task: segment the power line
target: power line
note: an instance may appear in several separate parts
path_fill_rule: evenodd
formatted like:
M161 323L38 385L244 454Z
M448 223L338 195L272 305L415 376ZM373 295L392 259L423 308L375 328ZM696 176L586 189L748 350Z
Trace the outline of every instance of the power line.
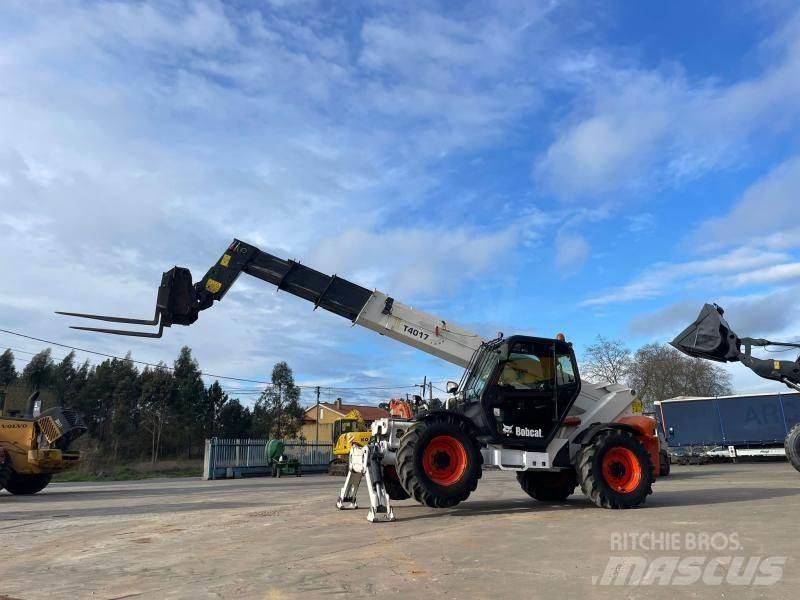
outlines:
M0 332L19 337L71 350L112 359L132 362L132 363L154 368L163 368L174 372L174 367L170 367L165 364L154 364L149 362L137 360L129 357L124 357L69 345L0 328ZM395 384L397 385L374 386L333 387L319 386L323 390L334 392L361 391L398 390L418 387L420 384ZM267 381L250 379L204 372L200 371L201 376L231 381L256 384L271 387L273 382ZM315 390L317 386L303 385L296 385L301 389ZM261 393L265 390L254 390L248 393ZM36 354L23 350L16 351L27 354ZM237 390L231 390L235 393L244 393Z

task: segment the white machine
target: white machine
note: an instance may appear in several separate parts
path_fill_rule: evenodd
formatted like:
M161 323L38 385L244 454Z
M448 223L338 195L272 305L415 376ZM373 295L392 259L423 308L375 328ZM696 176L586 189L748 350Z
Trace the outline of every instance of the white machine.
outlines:
M452 323L403 304L383 292L369 290L335 275L329 276L291 260L279 258L236 239L199 282L195 283L188 269L175 267L163 274L154 319L147 320L69 313L63 314L122 323L159 326L156 333L82 327L75 328L114 334L161 337L164 328L174 324L189 325L216 300L221 300L242 272L254 276L364 327L464 368L460 383L450 382L447 409L420 413L411 420L389 418L373 423L373 440L365 447L351 449L349 473L337 504L342 509L357 507L356 494L362 479L366 479L370 498L370 521L393 520L392 500L410 496L426 506L441 508L457 505L475 490L485 464L515 473L524 492L541 501L564 501L578 484L595 505L608 508L628 508L640 505L650 493L659 467L659 450L655 419L641 416L641 406L630 389L620 385L581 383L574 351L563 335L547 338L516 335L487 340Z

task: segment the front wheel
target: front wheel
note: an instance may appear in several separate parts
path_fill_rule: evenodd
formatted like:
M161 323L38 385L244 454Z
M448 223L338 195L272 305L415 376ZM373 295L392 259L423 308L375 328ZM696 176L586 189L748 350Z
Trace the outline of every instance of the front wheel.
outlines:
M653 467L649 454L642 443L629 431L611 429L599 432L578 454L578 479L584 493L596 505L603 508L624 509L637 507L644 502L647 496L652 493Z
M787 458L792 465L796 470L800 471L800 423L797 423L790 431L785 440L785 450Z
M8 481L11 477L13 473L10 464L10 458L4 449L0 447L0 491L5 488Z
M7 481L5 487L11 494L18 495L32 495L37 493L44 489L50 482L52 478L52 474L21 475L13 472L11 476Z
M469 424L456 416L444 413L416 423L401 437L397 453L397 471L401 485L418 503L434 508L449 508L467 499L476 488L482 473L482 458L479 445Z

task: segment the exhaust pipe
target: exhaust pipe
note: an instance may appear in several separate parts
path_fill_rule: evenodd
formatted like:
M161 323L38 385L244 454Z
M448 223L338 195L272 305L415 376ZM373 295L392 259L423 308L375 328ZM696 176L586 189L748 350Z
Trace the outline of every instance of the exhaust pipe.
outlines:
M30 395L27 401L26 414L27 417L33 419L34 417L34 410L37 399L39 398L40 393L37 389L31 396Z

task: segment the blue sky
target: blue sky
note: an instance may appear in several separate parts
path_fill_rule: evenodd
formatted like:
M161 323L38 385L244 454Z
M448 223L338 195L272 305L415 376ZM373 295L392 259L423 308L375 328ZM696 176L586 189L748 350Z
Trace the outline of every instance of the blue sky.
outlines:
M355 388L458 377L457 369L321 313L256 281L244 281L192 328L174 328L159 342L72 333L53 309L149 315L161 271L179 263L199 277L234 236L353 280L481 332L567 334L580 353L598 334L624 340L632 350L650 341L667 341L694 317L704 301L719 301L740 334L793 338L800 332L800 231L796 222L800 182L800 10L793 1L668 3L604 2L344 3L306 2L9 2L0 5L0 273L0 321L6 329L149 361L172 360L180 346L189 343L206 371L263 380L276 360L287 359L302 384ZM733 367L734 383L741 391L769 389L769 384ZM2 336L0 343L33 353L41 344ZM386 392L360 392L361 399L380 401Z

